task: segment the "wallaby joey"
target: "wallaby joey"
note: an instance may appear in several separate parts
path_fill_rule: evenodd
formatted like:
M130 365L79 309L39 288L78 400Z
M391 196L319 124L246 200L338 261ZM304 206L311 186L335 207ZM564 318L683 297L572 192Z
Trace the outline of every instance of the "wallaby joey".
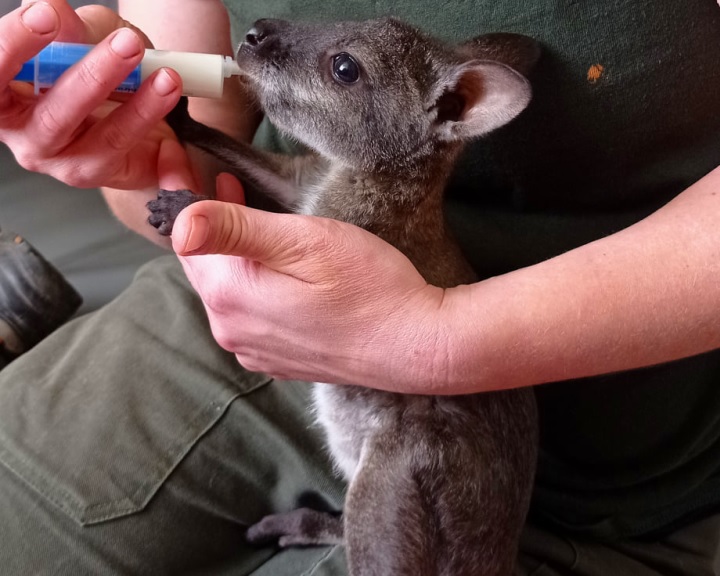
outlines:
M257 150L193 121L181 105L169 118L180 139L222 159L248 184L272 197L290 211L333 218L353 223L373 232L403 252L431 285L449 287L477 280L447 229L442 207L443 191L463 143L508 123L528 105L532 93L524 74L538 58L539 48L530 38L511 34L487 35L455 47L442 43L396 19L314 25L264 19L256 22L236 52L251 91L272 123L313 151L293 158ZM533 392L527 389L458 396L421 396L396 394L361 387L315 384L317 419L323 425L335 464L350 483L342 516L306 509L265 517L246 532L251 542L278 541L280 546L344 543L352 576L507 576L513 572L519 539L529 504L537 453L537 416ZM159 199L150 203L150 222L167 235L179 210L198 197L183 192L162 192Z

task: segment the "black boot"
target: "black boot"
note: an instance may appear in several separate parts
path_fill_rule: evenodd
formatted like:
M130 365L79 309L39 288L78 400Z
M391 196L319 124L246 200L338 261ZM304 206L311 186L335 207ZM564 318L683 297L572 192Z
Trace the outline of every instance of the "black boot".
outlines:
M48 262L26 241L16 234L0 230L0 369L21 353L28 350L66 321L76 312L82 302L82 298L57 270Z

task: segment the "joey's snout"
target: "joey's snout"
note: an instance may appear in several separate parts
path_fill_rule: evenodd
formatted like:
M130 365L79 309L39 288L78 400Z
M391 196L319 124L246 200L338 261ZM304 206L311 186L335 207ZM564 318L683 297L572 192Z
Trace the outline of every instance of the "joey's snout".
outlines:
M255 48L261 45L273 32L275 27L272 24L272 20L258 20L246 34L245 38L245 42L252 47Z
M278 40L283 29L288 28L288 23L284 21L275 19L262 19L256 21L245 36L245 40L240 46L238 50L238 56L244 51L257 52L271 48Z

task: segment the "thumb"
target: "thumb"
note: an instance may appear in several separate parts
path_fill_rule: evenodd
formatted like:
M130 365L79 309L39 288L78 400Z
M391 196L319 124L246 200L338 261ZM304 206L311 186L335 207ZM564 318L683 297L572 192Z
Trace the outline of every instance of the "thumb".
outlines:
M152 48L153 44L144 32L129 22L125 20L116 12L107 6L97 5L87 5L78 7L76 13L83 26L84 42L88 43L97 44L103 39L115 30L124 27L129 27L136 33L148 48ZM61 29L61 35L65 32Z
M123 19L120 15L109 7L98 5L81 6L76 10L65 0L42 0L47 4L51 5L58 15L60 22L60 29L56 39L60 41L71 42L78 42L90 44L97 44L112 32L122 27L130 27L138 34L148 48L153 46L146 35L139 29ZM22 6L34 3L38 0L22 0Z
M115 12L108 7L100 6L90 6L80 7L77 12L66 0L41 0L52 7L59 17L60 27L56 40L60 41L96 44L113 31L128 24ZM23 0L21 5L26 6L34 3L38 0ZM143 40L147 41L146 36L136 29Z
M85 24L66 0L44 0L44 3L51 6L57 15L60 24L58 36L55 39L62 41L87 42ZM21 6L28 6L36 3L36 0L22 0Z
M174 251L181 256L208 254L222 254L236 256L259 262L276 271L310 281L314 270L319 264L317 256L330 253L334 243L332 233L337 222L327 219L297 215L271 213L236 204L216 201L201 201L189 206L181 212L174 226L172 238Z

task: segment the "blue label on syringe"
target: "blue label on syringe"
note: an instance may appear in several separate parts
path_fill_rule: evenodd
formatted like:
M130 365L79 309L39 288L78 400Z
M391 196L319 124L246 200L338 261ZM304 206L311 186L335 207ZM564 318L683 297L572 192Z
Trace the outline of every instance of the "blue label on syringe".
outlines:
M24 64L20 72L14 79L34 83L36 92L42 88L48 88L55 84L58 79L63 73L87 54L94 46L90 45L53 42L32 59ZM141 67L137 66L130 74L114 91L121 92L136 92L141 85Z
M138 90L142 82L161 68L171 68L182 78L182 95L195 97L222 98L225 79L243 73L232 57L215 54L206 54L146 49L142 61L115 90L121 92L134 92ZM88 45L53 42L49 45L34 58L24 65L15 80L35 83L36 94L40 89L52 87L64 72L83 58L94 46Z

